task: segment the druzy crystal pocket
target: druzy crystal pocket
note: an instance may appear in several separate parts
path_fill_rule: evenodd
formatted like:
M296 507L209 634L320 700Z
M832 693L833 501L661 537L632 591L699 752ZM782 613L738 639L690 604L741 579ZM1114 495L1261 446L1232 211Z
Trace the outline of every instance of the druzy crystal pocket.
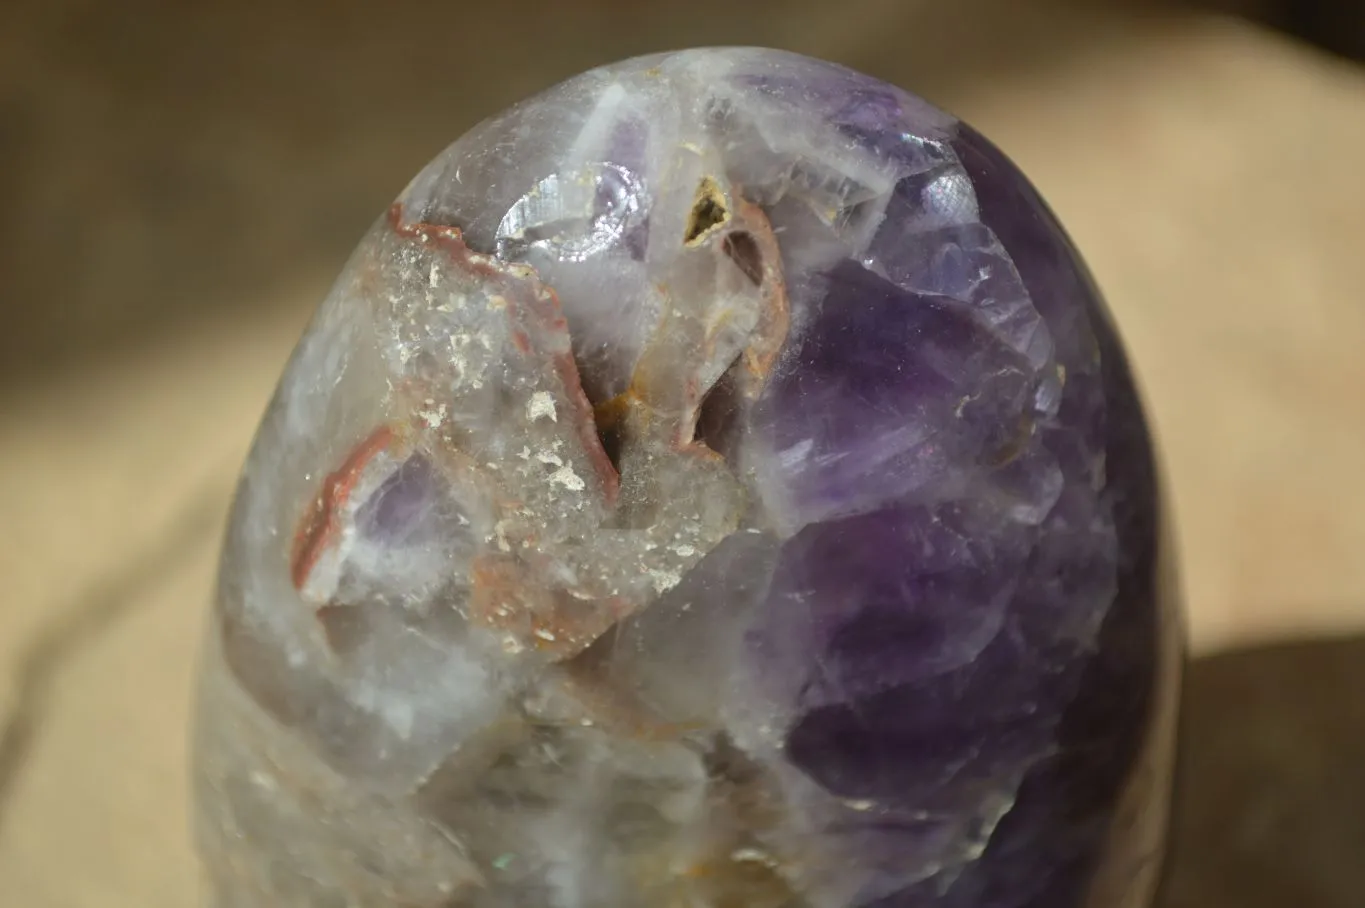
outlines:
M768 50L698 50L635 60L583 74L478 125L425 169L364 238L285 370L243 474L227 537L212 631L203 664L196 746L198 834L215 906L330 908L1136 908L1147 903L1160 864L1179 647L1165 592L1152 452L1125 360L1086 268L1027 180L978 133L902 91L833 65Z

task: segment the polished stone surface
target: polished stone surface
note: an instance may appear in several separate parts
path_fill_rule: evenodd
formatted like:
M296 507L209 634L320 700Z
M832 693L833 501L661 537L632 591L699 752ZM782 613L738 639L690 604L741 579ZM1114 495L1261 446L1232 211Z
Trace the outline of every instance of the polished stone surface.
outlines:
M780 51L697 50L628 61L583 74L480 123L421 172L361 244L294 353L247 462L230 525L203 681L197 757L201 846L221 904L630 905L647 903L995 908L1146 905L1161 862L1179 655L1158 535L1161 520L1151 446L1126 361L1087 269L1028 180L981 135L916 97L845 68Z

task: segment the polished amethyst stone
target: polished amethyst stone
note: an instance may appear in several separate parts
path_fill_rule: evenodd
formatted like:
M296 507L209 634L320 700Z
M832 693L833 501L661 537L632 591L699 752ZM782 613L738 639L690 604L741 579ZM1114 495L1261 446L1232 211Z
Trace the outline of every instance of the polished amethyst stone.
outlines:
M872 908L1138 908L1149 904L1161 861L1180 647L1169 594L1151 446L1125 358L1089 274L1049 210L1010 161L973 130L903 91L833 65L769 50L698 50L634 60L586 73L478 125L422 172L359 247L295 353L266 416L236 498L202 678L196 751L199 843L218 908Z

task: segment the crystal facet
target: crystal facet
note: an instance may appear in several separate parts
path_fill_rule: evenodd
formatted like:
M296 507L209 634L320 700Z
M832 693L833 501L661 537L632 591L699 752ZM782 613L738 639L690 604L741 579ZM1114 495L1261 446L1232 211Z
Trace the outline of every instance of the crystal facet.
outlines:
M771 50L697 50L628 61L578 76L475 127L422 172L361 243L292 357L247 463L231 519L201 684L195 760L200 848L219 908L664 908L1137 908L1148 903L1161 856L1180 645L1164 575L1153 455L1125 358L1086 268L1044 203L1010 161L973 130L907 93L837 66Z

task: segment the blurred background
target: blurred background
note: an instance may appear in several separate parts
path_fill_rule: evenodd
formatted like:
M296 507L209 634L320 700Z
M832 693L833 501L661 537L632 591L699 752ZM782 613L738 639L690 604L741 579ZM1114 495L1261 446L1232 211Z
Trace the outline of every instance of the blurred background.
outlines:
M974 123L1020 163L1058 210L1104 285L1137 365L1164 450L1178 525L1195 660L1188 676L1185 753L1167 908L1361 908L1365 895L1365 317L1365 0L1213 0L1180 6L1132 0L689 0L524 0L518 3L184 0L0 0L0 782L0 904L8 908L177 908L195 903L195 870L186 833L185 736L192 670L228 494L262 407L305 320L365 227L428 159L480 118L575 71L640 52L697 44L766 44L838 60L914 90Z

